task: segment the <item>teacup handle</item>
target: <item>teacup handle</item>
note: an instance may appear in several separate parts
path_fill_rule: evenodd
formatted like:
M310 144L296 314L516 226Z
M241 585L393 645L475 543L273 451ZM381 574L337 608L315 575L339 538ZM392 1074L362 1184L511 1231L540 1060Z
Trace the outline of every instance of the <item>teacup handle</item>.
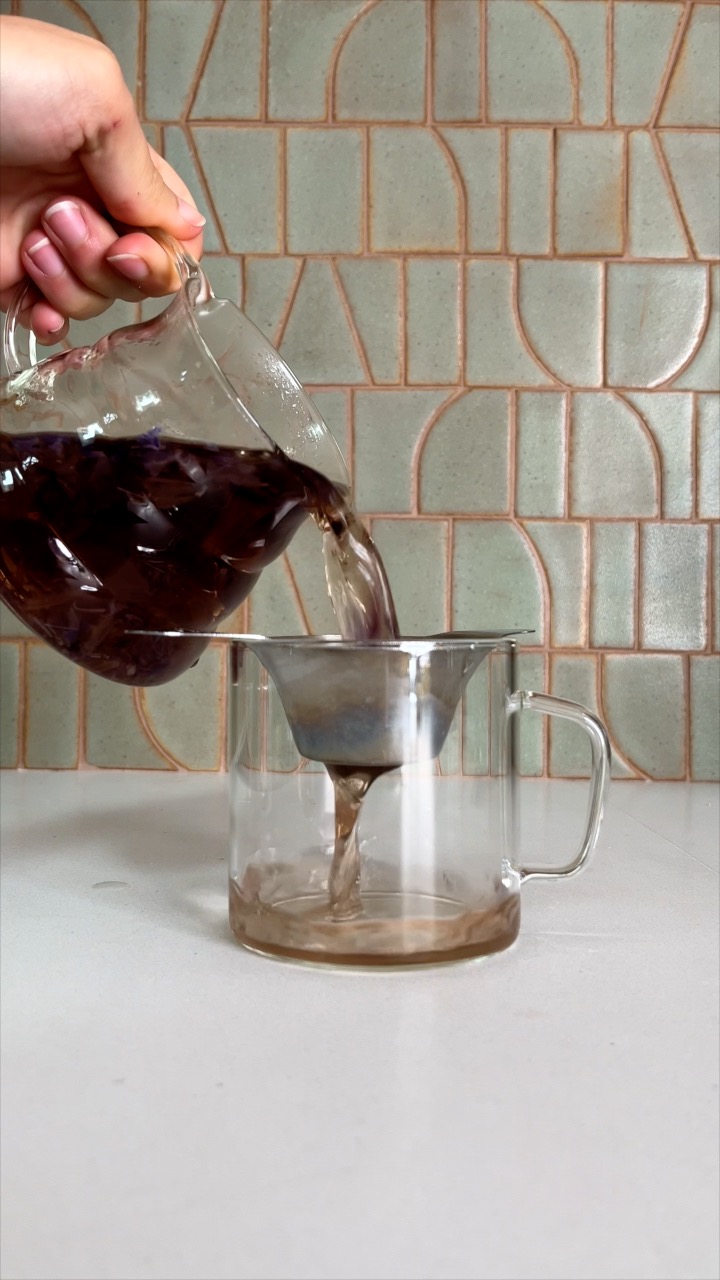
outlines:
M10 375L16 375L37 364L37 342L33 330L24 330L19 319L25 300L32 286L32 282L26 279L19 284L4 319L2 340L3 352L7 370ZM195 259L174 239L159 228L145 229L167 252L177 272L182 288L197 278L203 299L212 293L208 281ZM21 332L27 335L27 353L21 351L18 339Z
M532 878L549 878L566 877L575 874L584 866L596 844L603 813L603 806L610 774L611 750L607 732L601 721L582 706L574 702L549 695L523 691L517 691L509 697L507 708L509 715L528 710L540 714L562 718L582 726L590 738L592 757L589 804L586 830L578 853L567 865L558 868L522 867L518 871L522 882Z

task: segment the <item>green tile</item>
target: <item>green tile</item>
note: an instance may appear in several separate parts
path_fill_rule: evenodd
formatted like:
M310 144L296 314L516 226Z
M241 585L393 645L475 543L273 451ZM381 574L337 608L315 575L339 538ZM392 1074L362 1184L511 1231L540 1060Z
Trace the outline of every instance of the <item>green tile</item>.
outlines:
M283 312L301 264L295 259L285 257L269 258L251 258L246 259L245 270L246 291L244 309L249 317L274 344L276 339Z
M603 318L601 265L596 262L539 259L520 262L519 267L518 298L520 317L528 340L533 350L552 372L573 387L598 387L602 382L602 322ZM537 377L536 382L540 383L546 379Z
M421 509L428 512L507 514L509 499L509 393L499 391L474 391L466 394L442 411L426 440L421 459Z
M464 188L467 211L467 247L470 252L483 253L499 252L501 245L501 190L500 171L501 137L499 130L482 126L475 128L444 128L439 131L456 162Z
M276 252L279 248L278 198L279 194L279 130L249 127L193 126L193 135L230 251L240 253ZM246 180L238 182L238 175L246 175Z
M628 249L632 257L685 258L688 252L687 240L649 130L635 130L628 134Z
M262 7L260 0L244 0L240 4L232 3L224 7L191 113L194 118L222 119L257 119L260 113L261 48Z
M593 646L616 648L633 647L635 639L635 587L637 571L636 525L623 522L593 522L591 537L591 614L590 641Z
M622 252L624 231L624 199L623 176L624 137L620 131L559 131L557 145L556 199L556 247L559 254L614 254Z
M2 642L0 646L0 768L15 768L19 762L18 748L19 722L19 672L20 666L19 645L9 642Z
M704 322L707 302L707 277L705 265L700 263L610 263L607 272L606 332L607 382L612 386L635 388L650 388L672 377L693 353Z
M212 0L153 0L147 7L147 21L145 71L145 106L148 119L176 120L181 114L190 86L216 7Z
M507 3L502 0L490 0L487 9L488 73L488 103L490 119L497 120L554 122L571 120L572 116L572 89L569 67L561 41L540 8L529 4Z
M720 518L720 398L714 394L698 396L698 515L708 518Z
M552 134L550 130L511 130L508 134L508 248L513 253L545 254L551 251L550 206L550 178L552 159Z
M447 523L439 521L377 519L372 522L372 534L382 556L392 589L402 633L406 635L424 635L436 633L445 629Z
M484 660L472 676L467 686L463 701L463 769L466 774L473 776L488 774L489 744L489 729L490 719L488 697L488 663Z
M142 696L149 722L155 734L174 759L187 768L197 770L214 770L219 767L222 718L222 675L223 653L219 647L206 650L198 664L170 683L144 690Z
M425 250L454 250L459 249L458 194L447 158L438 140L426 129L406 127L402 128L375 128L370 131L371 240L374 250Z
M691 707L691 760L692 778L696 781L720 781L720 657L697 657L690 660Z
M562 516L564 512L564 477L566 454L564 423L565 411L565 395L554 392L520 392L517 401L516 510L520 516Z
M326 83L332 55L338 41L349 24L364 6L365 0L322 0L321 4L295 0L272 0L269 17L269 114L271 119L286 120L322 120L326 111Z
M520 775L533 777L542 775L545 765L545 732L544 717L528 713L515 715L516 734L516 766ZM520 653L516 659L516 678L519 689L534 692L544 692L546 688L545 659L543 655Z
M692 436L693 398L689 393L676 393L648 392L644 393L629 393L626 398L646 422L657 444L661 460L662 488L662 514L667 517L685 518L693 514L692 482L693 478Z
M519 529L509 522L500 520L467 521L457 520L455 526L455 543L453 576L454 628L460 630L496 630L520 628L531 628L535 634L524 639L525 644L540 644L543 640L543 610L541 586L536 567L529 545Z
M8 607L0 601L0 636L11 638L30 636L32 633Z
M603 661L604 704L611 733L625 757L652 778L670 779L683 778L685 771L685 689L682 657L674 655L608 655Z
M511 262L503 259L469 262L466 275L466 378L471 384L497 386L541 385L548 380L547 375L529 354L521 339L514 316L512 295L513 285L513 268Z
M709 132L665 131L661 134L661 142L687 223L689 232L698 255L703 258L717 258L720 254L720 144L717 130Z
M710 267L710 314L706 331L697 351L684 371L677 378L674 383L675 387L702 390L720 390L720 264L715 264Z
M356 502L360 511L370 513L410 512L411 508L411 466L413 453L422 429L445 398L446 393L441 391L405 391L383 390L356 392L354 398L355 432L355 463L354 486Z
M605 392L583 392L573 395L571 429L570 510L572 515L605 517L650 516L658 514L659 500L653 449L636 416L626 403Z
M480 13L479 6L466 0L444 0L444 4L434 5L434 25L433 33L434 67L433 82L434 96L434 118L440 121L465 120L478 120L480 108Z
M425 104L426 7L423 0L403 0L402 4L381 4L368 10L351 30L338 59L335 90L335 113L338 120L387 120L418 121L423 119Z
M78 761L79 667L46 646L31 645L28 650L27 672L25 765L31 768L76 768Z
M460 371L459 319L460 263L451 259L413 258L407 264L407 313L408 379L409 383L457 383Z
M665 97L660 117L662 125L695 125L716 127L720 109L720 10L711 4L698 4L691 13L682 48L682 57L678 59Z
M337 267L368 361L375 383L397 383L400 379L401 341L401 301L400 297L401 267L399 260L387 258L346 259L338 260Z
M542 522L526 521L525 528L537 549L547 574L551 600L551 618L550 643L558 647L571 647L584 644L584 607L587 590L585 575L587 526L576 523Z
M636 3L615 5L613 28L614 43L613 56L613 116L618 124L645 124L649 122L665 70L681 12L680 4L658 4L648 0L640 0Z
M591 765L590 742L587 734L580 726L557 718L550 718L550 773L556 777L589 777ZM596 658L591 656L556 657L552 661L552 694L576 702L593 711L597 710L596 682L597 678Z
M359 383L365 381L365 375L356 344L330 264L325 261L306 261L280 346L280 353L298 379L305 383L336 384Z
M132 689L88 674L87 683L86 755L89 764L102 768L167 769L172 766L152 744L142 727L137 712Z
M241 265L238 258L225 255L218 255L210 257L206 255L203 259L202 265L216 297L229 299L238 306L242 306L242 288Z
M287 131L287 235L289 251L293 253L315 253L358 252L361 248L362 160L362 138L358 129L293 129Z
M708 534L706 526L665 523L661 525L644 525L641 534L642 591L640 605L640 639L643 647L653 649L701 649L705 646L707 630L707 570Z
M713 529L713 589L714 611L714 627L713 646L716 650L720 650L720 526L715 525Z
M568 38L578 65L580 118L583 124L602 124L606 122L607 114L606 94L607 8L605 0L584 0L581 5L574 0L545 0L544 7L551 16L555 18Z

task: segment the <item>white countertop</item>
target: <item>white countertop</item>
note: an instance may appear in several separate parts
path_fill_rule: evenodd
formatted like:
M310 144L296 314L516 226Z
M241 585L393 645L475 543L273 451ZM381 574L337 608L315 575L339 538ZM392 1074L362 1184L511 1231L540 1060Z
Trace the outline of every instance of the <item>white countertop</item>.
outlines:
M445 1280L716 1280L718 1274L717 1093L718 789L708 786L615 783L595 860L585 875L564 883L532 883L524 889L522 936L513 950L480 962L425 971L347 973L291 966L247 954L231 940L225 921L225 778L204 775L7 773L2 775L2 1031L3 1277L7 1280L410 1280L425 1276ZM584 784L526 782L522 787L528 844L562 858L576 842L585 808Z

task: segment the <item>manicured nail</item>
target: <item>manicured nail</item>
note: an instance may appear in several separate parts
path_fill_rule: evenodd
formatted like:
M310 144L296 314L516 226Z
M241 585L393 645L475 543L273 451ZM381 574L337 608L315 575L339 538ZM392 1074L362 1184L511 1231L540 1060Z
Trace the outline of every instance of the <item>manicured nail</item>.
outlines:
M121 254L106 257L106 261L111 264L115 269L133 282L144 279L151 273L147 264L139 255L129 254Z
M59 319L59 323L47 327L47 332L51 334L60 333L58 332L62 331L66 323L65 318L60 316Z
M88 238L88 227L81 210L77 204L70 200L58 201L47 209L43 217L44 221L63 244L70 248L76 248Z
M53 246L48 238L44 237L31 246L26 248L26 252L33 266L42 274L50 278L56 278L63 274L66 268L65 262L58 250Z
M178 209L181 215L188 224L194 227L201 228L206 224L206 218L195 208L187 202L178 198Z

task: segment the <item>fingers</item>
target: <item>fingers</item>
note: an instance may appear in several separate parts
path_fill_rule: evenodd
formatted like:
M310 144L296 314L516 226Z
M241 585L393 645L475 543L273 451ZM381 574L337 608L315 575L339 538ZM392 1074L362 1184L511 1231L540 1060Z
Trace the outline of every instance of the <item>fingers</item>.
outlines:
M138 227L159 226L181 240L190 240L196 237L205 220L185 196L175 192L164 180L156 164L139 122L131 96L118 67L116 73L109 75L103 87L106 98L106 109L100 114L98 126L86 141L79 154L81 162L89 178L111 216L127 225Z

